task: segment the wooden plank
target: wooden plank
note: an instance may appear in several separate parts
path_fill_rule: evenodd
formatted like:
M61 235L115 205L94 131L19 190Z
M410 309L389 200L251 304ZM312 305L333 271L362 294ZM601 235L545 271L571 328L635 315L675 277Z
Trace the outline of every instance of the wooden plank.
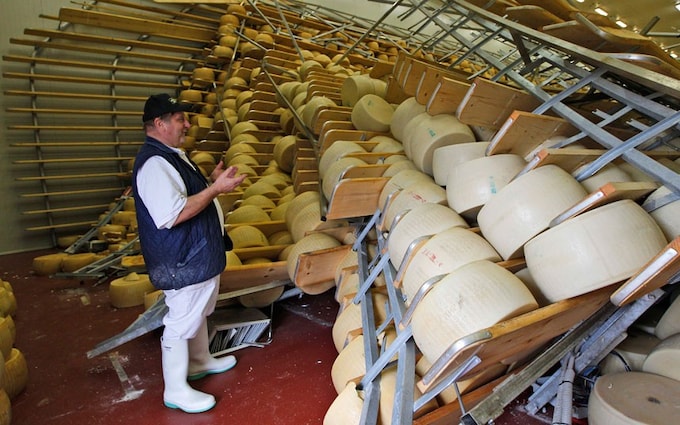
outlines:
M243 289L277 281L289 281L286 261L278 261L268 264L259 264L228 267L221 273L220 286L220 292L227 292L237 289Z
M367 165L359 165L353 166L345 170L341 175L340 179L350 179L373 178L380 178L389 167L389 165L385 164L369 164ZM343 157L357 157L351 154Z
M461 121L466 124L498 129L514 111L531 111L538 107L541 102L529 93L505 85L481 78L476 78L459 106L456 114Z
M613 304L619 306L625 305L669 283L670 279L677 275L680 271L680 235L673 240L633 276L624 283L617 291L613 293L610 299Z
M43 97L71 98L76 99L102 100L119 101L134 101L145 102L148 97L142 96L131 96L111 95L97 94L81 93L63 92L41 91L19 90L8 90L3 93L6 95L20 96Z
M43 130L66 131L138 131L142 132L141 126L72 126L68 125L64 126L50 125L13 125L8 127L9 129L18 130Z
M141 142L20 142L11 144L12 147L29 147L33 148L38 147L42 148L51 147L57 147L61 148L70 147L101 147L124 146L140 146L144 143L140 141Z
M39 210L33 210L23 211L22 214L26 215L55 213L68 212L75 212L80 211L91 210L95 209L100 211L104 211L108 208L109 204L100 204L96 205L87 205L70 207L58 208L54 208Z
M141 116L143 111L132 111L110 110L100 110L78 109L47 108L46 108L7 108L6 112L19 113L42 114L67 114L90 115L126 116Z
M210 29L206 29L175 23L168 23L150 19L129 17L127 16L100 12L92 10L65 8L61 8L59 12L59 19L63 22L67 22L92 26L99 28L113 29L119 31L124 31L173 39L179 39L205 43L213 39L215 35L215 31Z
M329 129L322 133L319 138L320 150L320 155L322 155L331 144L338 140L361 142L367 141L373 137L378 136L390 136L389 133L366 131L351 129L347 130L343 129Z
M380 79L393 73L395 67L395 63L387 62L378 60L373 67L369 73L369 76L372 78Z
M90 157L88 158L68 158L46 159L17 160L13 161L14 164L46 164L67 163L90 162L113 161L129 161L135 157Z
M31 193L25 193L18 196L25 198L48 197L82 195L88 195L96 193L111 192L115 192L120 193L122 187L112 187L114 188L91 189L78 190L62 191L51 192Z
M8 61L56 66L61 66L79 68L98 69L102 69L114 71L122 71L134 73L140 73L162 75L167 75L181 77L190 77L192 72L150 67L141 67L118 65L103 63L76 61L60 59L53 59L36 57L9 55L4 55L3 60Z
M42 176L22 177L18 177L14 180L21 181L40 181L57 180L80 179L86 179L108 177L115 177L124 178L128 176L128 173L116 172L111 173L88 173L80 174L62 175Z
M337 267L351 249L352 245L342 245L340 246L301 254L298 258L295 270L294 282L296 286L304 290L322 283L335 280L335 271Z
M637 200L649 194L658 188L658 184L651 182L609 182L594 192L586 196L584 199L557 216L550 222L549 226L553 227L568 219L605 204L625 199Z
M559 136L568 137L576 134L578 130L565 120L561 118L547 116L534 114L522 111L513 111L502 126L497 132L491 141L487 153L489 154L512 153L525 157L537 147L546 140L552 137Z
M150 6L146 6L125 1L117 0L102 0L97 2L100 4L105 3L124 7L131 8L147 12L151 12L157 14L161 14L170 17L170 19L184 18L187 19L179 22L189 24L186 20L192 20L200 22L202 27L214 27L219 25L219 18L211 18L203 16L165 8Z
M77 32L60 31L56 30L34 29L29 28L24 30L24 35L31 35L46 38L53 40L59 39L79 41L97 44L106 44L126 47L134 47L147 50L169 51L175 53L180 53L192 56L197 56L202 54L202 48L183 46L176 43L160 43L131 39L102 36Z
M26 231L37 231L52 230L72 228L79 228L90 227L97 224L97 221L82 221L80 222L64 223L60 224L56 224L41 226L37 226L25 228Z
M481 359L481 363L474 367L466 374L460 377L460 381L471 377L490 366L532 351L560 335L591 315L608 302L615 285L607 287L576 297L557 302L496 324L475 334L480 335L484 334L488 337L481 339L473 338L471 343L451 344L442 357L436 362L417 385L424 392L429 389L441 378L450 374L466 360L475 354Z
M426 68L416 91L416 99L420 104L427 105L436 88L440 89L441 80L445 78L450 81L455 81L460 83L469 89L470 83L466 81L465 75L454 70L448 70L444 68L431 66Z
M455 114L461 102L462 102L470 88L471 84L467 82L455 80L443 76L433 88L431 93L425 104L427 112L431 115L435 115L444 113Z
M565 21L562 19L540 6L532 5L525 5L523 6L508 7L506 10L508 19L515 21L521 24L534 29L539 29L546 25L557 24Z
M325 218L332 219L337 219L367 216L375 213L378 208L378 202L380 194L385 185L389 179L382 177L376 178L356 178L340 180L336 185L328 205L328 211Z
M47 81L69 83L90 84L94 84L110 86L122 86L145 87L151 88L174 89L176 90L182 87L179 83L164 83L145 81L137 81L113 79L90 78L84 77L75 77L59 75L26 73L6 72L2 74L4 78L12 78Z

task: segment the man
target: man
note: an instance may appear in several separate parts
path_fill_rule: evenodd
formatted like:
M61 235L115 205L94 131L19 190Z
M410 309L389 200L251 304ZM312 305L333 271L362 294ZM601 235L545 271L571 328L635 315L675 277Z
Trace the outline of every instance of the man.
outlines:
M224 232L224 218L216 198L219 194L229 192L239 186L246 176L237 176L235 166L225 169L221 160L210 177L211 185L181 149L190 124L185 115L188 107L165 94L151 95L145 103L143 119L146 138L136 157L133 172L133 184L142 253L152 282L156 287L163 290L168 311L163 320L165 327L161 341L164 386L164 405L191 413L203 412L212 408L216 402L214 396L193 389L186 381L226 371L235 366L236 361L233 355L215 359L208 350L207 318L214 310L219 289L220 274L226 266L225 250L230 249L231 242Z

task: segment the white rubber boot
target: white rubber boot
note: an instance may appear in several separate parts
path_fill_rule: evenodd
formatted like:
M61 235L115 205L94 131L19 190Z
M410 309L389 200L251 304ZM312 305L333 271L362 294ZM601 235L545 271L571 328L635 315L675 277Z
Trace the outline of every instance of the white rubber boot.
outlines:
M217 358L213 357L209 350L209 339L207 325L207 321L204 320L195 338L189 340L188 346L189 348L189 357L188 380L194 380L202 378L210 374L216 374L224 372L232 368L236 365L236 360L234 356L230 355Z
M187 376L189 360L188 351L188 341L180 339L176 340L169 340L161 339L162 363L163 375L165 387L163 396L165 406L175 409L180 409L188 413L198 413L206 411L215 406L216 402L214 396L195 390L188 385L187 380Z

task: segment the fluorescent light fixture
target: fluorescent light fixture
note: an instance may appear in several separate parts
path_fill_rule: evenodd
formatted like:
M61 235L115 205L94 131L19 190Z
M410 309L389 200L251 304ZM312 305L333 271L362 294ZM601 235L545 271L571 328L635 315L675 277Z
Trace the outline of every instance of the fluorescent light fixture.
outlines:
M627 26L627 24L621 20L616 20L615 24L621 28L626 28Z
M608 12L603 9L599 6L594 9L595 12L603 16L608 16Z

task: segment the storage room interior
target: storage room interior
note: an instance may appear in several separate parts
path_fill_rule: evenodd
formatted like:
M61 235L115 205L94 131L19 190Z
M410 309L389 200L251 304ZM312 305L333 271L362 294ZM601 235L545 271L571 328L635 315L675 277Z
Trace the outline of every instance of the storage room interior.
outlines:
M334 0L211 0L199 2L180 0L5 0L0 18L2 61L0 125L0 224L0 399L0 424L255 424L393 425L488 424L669 424L680 414L680 303L675 285L680 276L680 2L673 0ZM238 362L232 369L187 382L192 388L214 396L215 406L196 414L167 402L161 351L166 295L151 282L138 236L139 203L132 188L132 168L145 139L142 116L147 98L163 92L188 111L182 149L206 179L224 163L246 177L238 188L213 198L234 248L226 252L215 312L208 319L210 351L217 359L232 354Z

